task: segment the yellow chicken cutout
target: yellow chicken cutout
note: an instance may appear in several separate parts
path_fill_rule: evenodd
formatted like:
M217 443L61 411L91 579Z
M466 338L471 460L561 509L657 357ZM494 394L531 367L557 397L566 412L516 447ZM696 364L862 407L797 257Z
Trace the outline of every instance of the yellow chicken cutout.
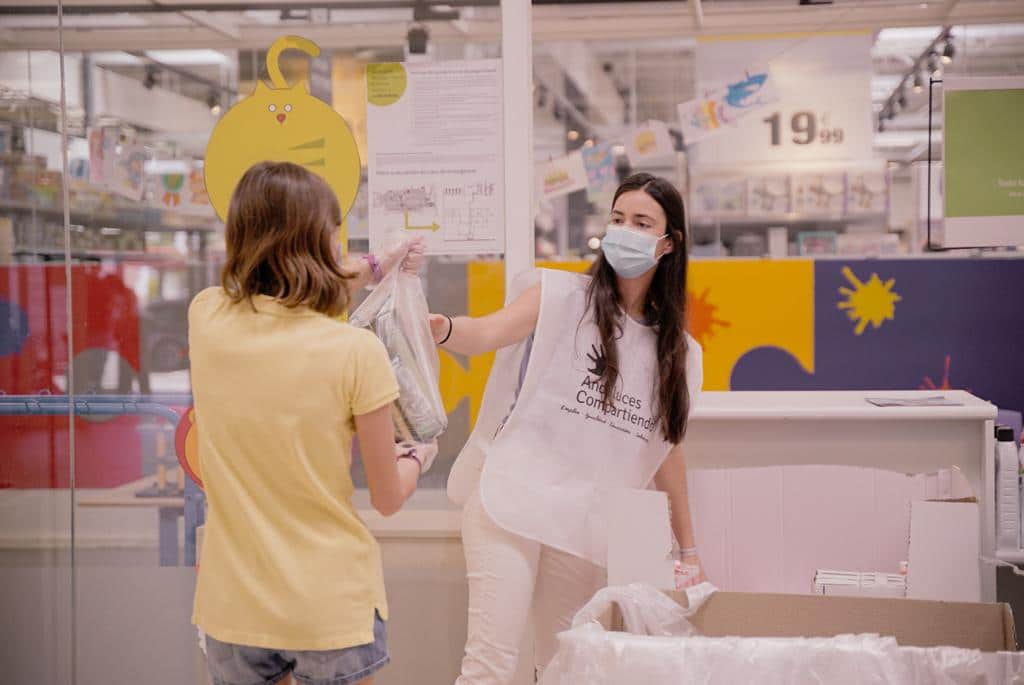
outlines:
M285 36L275 41L268 52L267 66L272 88L259 79L253 94L239 102L227 112L213 130L206 150L205 179L210 201L221 219L226 220L232 193L244 173L254 164L264 161L287 161L303 166L323 178L336 194L343 216L347 215L355 199L360 181L361 166L356 141L347 123L332 107L311 95L303 82L289 86L278 64L281 53L290 47L316 57L321 52L315 43L297 36Z

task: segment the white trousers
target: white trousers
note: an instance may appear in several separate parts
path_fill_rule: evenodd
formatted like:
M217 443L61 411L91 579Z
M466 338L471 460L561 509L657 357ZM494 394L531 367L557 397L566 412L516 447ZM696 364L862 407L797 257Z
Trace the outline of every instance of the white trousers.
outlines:
M508 685L516 673L520 647L528 621L532 622L534 637L534 654L523 655L532 660L539 675L557 652L557 633L568 629L574 616L606 582L606 570L590 562L504 530L490 519L483 507L477 490L467 502L463 513L462 530L469 591L468 634L461 674L455 685Z

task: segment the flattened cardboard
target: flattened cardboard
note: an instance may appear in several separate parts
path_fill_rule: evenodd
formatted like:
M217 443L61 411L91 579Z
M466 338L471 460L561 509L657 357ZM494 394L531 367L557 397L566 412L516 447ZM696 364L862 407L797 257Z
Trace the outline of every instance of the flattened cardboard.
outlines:
M901 646L927 647L948 646L992 652L1016 649L1014 622L1009 606L1004 604L959 603L917 600L758 593L716 592L690 620L702 635L710 637L832 637L843 634L876 634L894 637ZM621 616L616 606L605 624L615 630L622 630ZM684 606L687 602L685 593L667 593Z
M908 560L907 599L916 599L974 602L981 598L981 591L977 557L979 546L979 508L976 503L944 501L913 501L911 505L911 524Z
M618 489L610 491L607 502L608 512L608 558L607 575L609 585L624 585L636 582L646 583L662 590L669 590L675 587L674 563L671 557L672 539L667 496L662 491Z

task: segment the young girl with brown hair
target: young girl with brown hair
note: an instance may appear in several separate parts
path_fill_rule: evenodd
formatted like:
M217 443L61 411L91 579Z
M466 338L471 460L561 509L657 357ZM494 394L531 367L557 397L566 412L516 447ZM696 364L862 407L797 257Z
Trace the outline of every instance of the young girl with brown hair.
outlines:
M373 506L385 516L395 513L415 490L419 474L437 452L433 445L396 451L390 408L400 392L385 349L373 334L340 321L354 290L370 282L376 272L404 265L415 272L423 252L418 242L405 243L378 260L351 260L342 267L337 236L342 217L334 194L320 177L295 164L266 162L253 166L241 180L232 198L225 233L227 256L220 287L206 289L195 297L189 309L190 358L202 474L209 510L196 591L193 620L206 634L208 663L215 685L273 684L291 676L304 685L371 683L373 673L389 662L384 625L388 616L378 545L353 508L350 470L352 437L358 436Z

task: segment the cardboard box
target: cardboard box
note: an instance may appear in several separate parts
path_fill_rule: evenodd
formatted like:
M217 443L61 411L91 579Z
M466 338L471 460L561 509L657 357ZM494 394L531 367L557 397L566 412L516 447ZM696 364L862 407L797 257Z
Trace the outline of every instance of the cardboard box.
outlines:
M959 603L917 600L778 594L723 592L714 593L690 621L702 635L709 637L830 637L845 634L875 634L894 637L900 646L927 647L948 646L992 652L1016 650L1015 626L1009 604ZM622 631L622 617L616 606L601 622L610 630ZM670 592L670 596L682 605L687 605L686 593Z

